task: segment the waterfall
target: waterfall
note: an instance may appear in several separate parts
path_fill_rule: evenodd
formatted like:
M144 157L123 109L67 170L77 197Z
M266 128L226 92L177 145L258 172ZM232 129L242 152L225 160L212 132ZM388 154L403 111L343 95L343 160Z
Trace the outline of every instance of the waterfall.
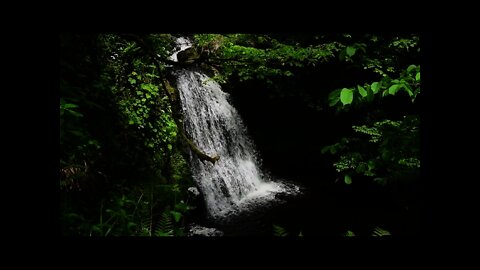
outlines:
M192 69L178 69L175 73L184 119L184 127L191 140L204 152L210 156L220 155L220 159L214 164L210 162L201 160L192 154L190 159L193 177L201 191L205 200L208 213L212 218L224 218L233 213L237 213L263 203L275 200L275 194L281 193L294 193L295 189L283 183L270 181L266 175L259 170L259 159L252 141L248 136L246 128L239 114L229 101L229 94L223 91L219 84L200 71ZM192 45L185 38L178 38L177 43L181 50L187 48ZM176 60L177 51L171 58Z

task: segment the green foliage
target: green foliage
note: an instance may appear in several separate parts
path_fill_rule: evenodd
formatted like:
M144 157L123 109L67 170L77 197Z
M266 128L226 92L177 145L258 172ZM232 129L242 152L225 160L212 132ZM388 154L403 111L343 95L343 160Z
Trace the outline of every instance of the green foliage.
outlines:
M368 92L361 86L357 86L359 94L363 97L364 97L368 96Z
M371 83L371 84L366 83L363 85L358 85L354 88L350 88L336 89L330 93L328 101L330 107L336 106L339 111L345 109L345 105L355 103L358 107L362 105L371 103L373 100L382 98L389 95L393 96L397 94L397 92L401 91L405 93L410 97L412 102L415 102L416 97L420 92L420 66L411 65L402 72L398 78L392 79L388 76L384 76L380 81ZM341 101L343 106L339 106L338 101ZM358 92L358 96L354 94Z
M372 236L377 237L390 236L391 234L390 232L386 230L379 227L375 227L374 231L372 232Z
M186 189L192 185L190 169L179 148L177 127L173 118L174 110L162 85L168 65L167 60L172 51L175 37L168 34L152 34L132 35L100 34L78 35L61 35L60 80L60 179L63 233L67 235L85 235L118 236L122 235L161 236L184 236L184 225L194 207L189 204ZM194 36L201 61L215 72L213 79L222 83L231 85L249 82L266 83L268 90L276 89L281 98L299 98L318 111L332 106L339 113L357 113L351 131L338 141L324 147L320 152L333 155L332 164L338 175L338 181L348 185L365 179L384 185L397 181L409 181L418 175L420 166L419 155L419 117L414 113L393 116L373 112L375 108L388 100L406 98L415 103L420 92L420 66L415 64L419 49L418 35L361 35L349 34L327 35L304 35L293 38L280 34L199 34ZM334 81L305 90L302 86L302 81L331 68L340 74L365 72L366 80ZM273 226L277 235L287 235L285 229ZM359 109L368 109L373 113L361 114Z
M329 153L337 157L333 164L334 168L339 174L338 179L343 179L346 185L353 183L352 179L370 179L375 182L384 185L395 180L407 181L414 175L418 175L420 166L419 155L419 116L414 114L406 115L394 120L382 115L371 113L364 117L362 124L352 126L353 134L349 137L344 137L340 141L322 148L321 154ZM344 47L340 55L340 60L350 62L367 70L371 70L381 75L381 80L360 84L355 87L345 88L341 87L330 92L328 99L328 104L339 112L349 113L352 109L354 113L360 109L376 107L387 97L409 97L411 102L415 103L417 96L421 93L420 86L420 65L403 65L400 69L397 63L405 53L419 52L418 37L414 35L407 37L388 39L373 35L365 35L363 41L357 38L357 42ZM376 47L376 51L368 50L372 45Z
M367 50L365 54L359 59L359 62L364 69L372 71L384 77L397 73L399 66L398 64L405 55L413 55L420 52L419 41L419 37L415 33L410 35L398 36L390 38L387 38L374 35L366 35L366 40L365 41L375 47L375 50Z
M351 89L344 88L341 90L340 97L340 101L341 101L343 105L351 104L353 99L353 90Z
M273 224L273 235L279 237L283 237L288 236L288 233L285 228L282 227L278 225Z
M354 47L348 46L346 49L346 54L350 57L354 55L356 51L356 48Z
M377 94L379 92L380 86L379 82L375 82L371 84L371 89L374 94Z
M343 234L343 236L348 237L352 237L356 236L354 232L349 230Z
M166 95L159 87L161 84L154 65L148 64L141 61L133 61L132 71L128 73L127 79L129 83L116 85L112 89L117 97L117 105L123 115L125 126L132 126L135 134L144 141L144 146L155 151L165 151L160 147L165 146L170 151L176 139L177 131L176 125L171 115L172 111Z
M287 76L285 77L295 76L294 68L313 66L326 61L334 57L336 51L340 50L338 42L334 42L303 47L295 45L289 45L281 42L269 35L230 34L226 35L210 34L199 34L194 36L197 46L201 52L207 52L209 57L210 62L221 61L221 66L222 82L235 75L241 81L253 79L261 79L271 84L274 77Z
M345 175L344 180L345 184L350 185L352 183L352 179L349 175Z
M386 120L374 122L372 126L363 125L361 126L352 126L353 131L362 135L355 138L344 138L338 143L326 146L322 149L322 153L339 154L338 160L332 164L338 173L342 173L346 184L351 184L353 175L362 175L368 177L381 184L385 184L389 181L402 178L407 178L414 172L418 173L420 167L419 154L419 131L418 129L419 121L417 116L405 116L403 119L398 121Z
M173 223L172 216L169 212L163 212L159 222L159 224L156 230L155 231L154 235L160 237L169 237L174 236L174 227Z
M188 203L187 188L193 185L188 164L182 155L177 142L177 127L173 118L173 109L163 88L161 77L167 66L167 60L173 48L175 38L166 34L139 35L135 38L130 35L102 34L86 35L61 35L60 116L60 144L61 148L60 171L62 233L66 235L111 236L137 235L142 236L154 236L159 222L166 226L166 221L158 218L158 213L168 213L174 225L173 235L185 235L183 225L190 217L190 210L195 208ZM154 50L154 58L149 50Z

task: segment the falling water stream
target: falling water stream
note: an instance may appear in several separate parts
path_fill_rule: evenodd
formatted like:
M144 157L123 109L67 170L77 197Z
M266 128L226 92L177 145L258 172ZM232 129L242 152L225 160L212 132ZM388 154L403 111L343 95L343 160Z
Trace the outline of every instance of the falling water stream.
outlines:
M219 220L275 202L278 194L295 194L299 192L299 188L283 181L272 181L270 177L260 170L260 161L252 141L247 134L246 128L239 114L229 101L229 94L223 91L220 85L199 70L192 67L179 69L174 72L177 82L177 88L180 94L181 105L184 118L184 127L191 140L205 153L210 156L218 155L220 159L214 164L208 161L202 161L192 153L190 161L193 177L204 198L208 215L215 220ZM182 50L191 47L191 42L184 38L179 38L176 45ZM177 62L177 52L170 59Z

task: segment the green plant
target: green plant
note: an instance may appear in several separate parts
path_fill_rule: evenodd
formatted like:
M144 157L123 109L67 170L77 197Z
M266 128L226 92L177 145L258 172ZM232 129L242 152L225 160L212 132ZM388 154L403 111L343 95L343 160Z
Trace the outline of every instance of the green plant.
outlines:
M354 232L350 230L349 230L343 234L343 236L348 237L352 237L356 236Z
M336 52L340 50L341 45L336 42L332 42L328 43L303 47L296 45L285 44L268 35L230 34L225 35L213 34L198 34L194 36L198 49L203 52L208 52L210 62L214 62L221 61L221 76L217 76L219 82L226 83L230 77L237 76L240 81L255 79L259 79L271 84L274 77L287 77L294 76L294 69L296 68L309 66L313 67L334 57Z
M164 211L160 219L157 229L156 229L154 234L155 236L164 237L169 237L174 236L174 227L171 213L167 212L169 211Z
M276 236L283 237L288 236L288 233L285 228L282 227L278 225L273 224L273 235Z
M379 227L375 227L371 235L375 237L377 237L390 236L391 234L390 232L386 230Z
M403 71L398 78L393 79L386 75L381 80L370 84L366 83L363 85L358 85L354 87L337 89L331 92L328 98L329 106L333 107L336 106L338 110L344 110L349 106L355 104L359 107L364 104L373 102L375 99L379 99L389 95L394 96L401 91L405 92L410 97L412 102L415 102L417 96L420 92L420 65L411 65Z

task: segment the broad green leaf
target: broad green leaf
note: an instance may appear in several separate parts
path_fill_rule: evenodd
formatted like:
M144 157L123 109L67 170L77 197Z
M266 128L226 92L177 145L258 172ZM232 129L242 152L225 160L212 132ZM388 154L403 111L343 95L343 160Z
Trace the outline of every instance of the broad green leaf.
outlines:
M357 49L355 47L349 46L346 48L346 54L351 57L352 56L354 55Z
M180 212L175 211L171 211L169 212L173 215L175 222L179 222L182 215Z
M167 146L169 150L172 150L172 146L173 145L169 144Z
M416 65L411 65L407 68L407 72L409 72L417 67Z
M339 100L339 98L335 98L335 99L330 100L329 105L331 107L335 106L337 104Z
M416 75L415 79L417 80L415 81L420 81L420 73L419 71Z
M135 84L136 82L136 80L132 78L129 78L128 80L131 84Z
M361 86L358 86L358 90L360 94L362 97L366 97L368 94L366 90Z
M340 97L340 101L344 104L342 105L351 104L353 100L353 91L351 89L344 88L341 90Z
M373 84L372 82L371 89L375 95L376 94L377 94L380 88L380 84L378 82L374 82Z
M64 106L62 106L66 109L71 108L76 108L79 106L75 104L66 103L68 104L64 104Z
M345 175L344 180L344 182L348 185L350 185L352 182L352 180L350 176L349 175Z
M332 107L336 105L339 101L340 99L340 95L341 89L339 89L332 91L329 95L329 106Z
M396 95L394 94L400 89L402 85L400 84L397 84L393 85L389 88L388 93L392 95Z

